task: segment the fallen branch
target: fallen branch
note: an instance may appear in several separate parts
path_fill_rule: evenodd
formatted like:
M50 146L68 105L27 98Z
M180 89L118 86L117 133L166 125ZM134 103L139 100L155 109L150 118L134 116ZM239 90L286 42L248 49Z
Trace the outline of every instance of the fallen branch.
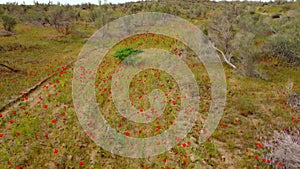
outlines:
M18 96L12 99L6 104L1 108L0 107L0 112L4 111L5 109L18 101L22 98L29 95L30 93L34 91L45 82L52 77L60 72L61 71L57 71L48 76L44 78L36 84L33 86L29 88L24 92L23 92ZM73 61L72 61L68 63L67 66L69 66L75 62Z
M215 49L220 53L222 54L220 55L222 55L225 62L233 68L236 69L237 67L230 62L226 57L224 53L225 52L223 52L219 49L213 45L211 46Z
M0 66L4 67L13 72L17 72L15 73L20 72L20 70L14 69L4 64L0 63Z

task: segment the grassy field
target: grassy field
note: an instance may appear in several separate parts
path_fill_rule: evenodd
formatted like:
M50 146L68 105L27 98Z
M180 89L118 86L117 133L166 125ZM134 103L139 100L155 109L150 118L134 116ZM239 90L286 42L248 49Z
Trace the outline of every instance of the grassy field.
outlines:
M128 38L115 45L105 57L98 70L95 83L97 100L105 118L111 126L124 135L141 138L153 136L159 134L168 128L174 121L180 102L178 97L179 89L173 78L165 72L147 69L133 78L130 90L130 100L137 109L146 110L149 106L149 100L145 96L154 89L160 89L168 94L167 98L169 101L163 115L150 124L137 124L122 117L117 111L112 101L111 90L111 77L121 61L113 56L115 52L127 48L139 49L156 48L167 50L177 55L181 52L176 49L185 49L190 57L182 58L194 74L199 88L199 92L202 98L196 124L185 138L169 151L157 156L141 159L132 159L114 155L100 148L90 139L91 135L82 129L77 118L72 101L72 86L74 62L86 40L97 29L92 26L87 28L82 24L77 27L78 32L67 35L58 34L53 27L46 27L21 24L16 25L16 35L9 37L0 37L0 61L20 71L16 73L0 68L0 108L23 91L34 85L47 76L52 76L34 91L0 113L0 168L48 168L52 169L71 168L143 169L212 168L274 168L277 164L272 166L265 161L263 154L267 151L262 144L272 137L274 130L282 130L299 125L300 121L299 113L291 109L286 102L287 98L291 92L300 93L300 67L289 67L278 65L278 60L273 58L262 58L258 64L263 73L267 75L267 80L247 77L224 64L227 82L227 99L225 112L215 132L205 143L199 145L200 130L206 118L210 104L210 83L208 75L201 63L194 54L181 43L169 37L161 35L143 34ZM276 12L280 9L268 8L269 12Z

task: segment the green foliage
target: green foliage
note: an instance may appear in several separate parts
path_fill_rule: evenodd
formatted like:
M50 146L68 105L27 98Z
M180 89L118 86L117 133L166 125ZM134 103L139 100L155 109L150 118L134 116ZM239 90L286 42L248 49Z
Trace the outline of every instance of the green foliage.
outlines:
M119 50L115 53L112 55L115 57L121 60L121 61L126 60L123 62L129 65L134 65L138 62L138 58L135 56L133 55L135 55L142 52L141 50L135 50L131 48L124 48L126 49Z
M16 21L14 17L7 15L3 15L2 18L2 22L4 29L8 31L12 31L17 22Z

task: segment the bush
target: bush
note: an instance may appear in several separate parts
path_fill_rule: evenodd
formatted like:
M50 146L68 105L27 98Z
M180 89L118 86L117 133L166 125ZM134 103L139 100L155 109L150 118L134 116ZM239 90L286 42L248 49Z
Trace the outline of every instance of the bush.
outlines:
M269 37L266 46L268 50L267 52L272 54L273 57L277 57L283 64L293 65L297 65L299 62L300 51L299 46L300 40L293 37L295 35L285 34L279 34Z
M135 50L131 48L124 48L126 49L118 50L115 54L114 52L113 57L115 57L121 60L121 61L125 60L124 63L130 65L136 65L138 61L139 60L135 57L132 56L142 52L141 50ZM127 58L128 57L130 58Z
M280 131L282 132L275 131L274 135L271 141L265 143L265 147L271 151L266 155L266 158L270 160L272 164L276 165L280 164L284 166L284 168L295 169L300 168L300 135L299 128L295 128L288 131Z
M2 18L2 22L3 26L6 31L12 31L17 22L16 22L15 18L12 17L8 15L3 15Z
M55 29L60 33L66 34L70 34L72 32L74 19L76 16L75 10L71 7L52 6L49 10L49 21L51 25L54 25Z
M94 8L94 9L90 11L89 16L88 16L90 21L93 22L95 22L95 26L98 28L100 28L109 22L113 19L112 14L113 16L113 12L112 9L111 9L106 6L99 6L101 7Z
M26 14L26 20L30 22L34 22L35 21L41 23L45 21L45 16L44 12L37 10L28 10L28 12Z

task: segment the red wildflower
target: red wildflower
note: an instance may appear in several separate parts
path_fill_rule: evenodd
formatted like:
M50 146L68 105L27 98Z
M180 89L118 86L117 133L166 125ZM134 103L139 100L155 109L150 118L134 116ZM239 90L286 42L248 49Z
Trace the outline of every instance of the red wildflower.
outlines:
M56 118L55 120L54 118L52 121L53 124L57 122Z
M256 146L260 148L263 148L263 145L259 143L255 143Z
M128 131L124 134L127 136L131 135L130 134Z
M81 160L79 163L80 166L83 166L84 164L83 160L82 162Z
M58 152L58 150L56 148L54 151L54 154L57 154Z
M3 135L4 134L0 133L0 137L3 137Z

